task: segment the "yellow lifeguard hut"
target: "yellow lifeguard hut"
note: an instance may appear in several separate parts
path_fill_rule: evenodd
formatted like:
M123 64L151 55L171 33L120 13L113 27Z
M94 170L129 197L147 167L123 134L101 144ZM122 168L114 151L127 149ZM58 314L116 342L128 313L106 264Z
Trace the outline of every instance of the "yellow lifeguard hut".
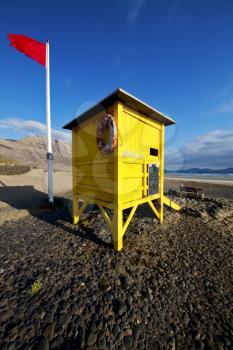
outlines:
M123 236L138 206L147 202L161 224L163 220L163 204L168 205L176 210L180 210L180 206L164 196L164 126L175 124L173 120L121 89L117 90L64 126L64 128L72 130L72 158L73 180L73 223L77 224L81 214L88 204L94 204L98 205L110 230L113 234L114 248L119 251L123 246ZM123 210L131 208L128 218L123 223ZM113 209L113 219L112 222L105 208Z

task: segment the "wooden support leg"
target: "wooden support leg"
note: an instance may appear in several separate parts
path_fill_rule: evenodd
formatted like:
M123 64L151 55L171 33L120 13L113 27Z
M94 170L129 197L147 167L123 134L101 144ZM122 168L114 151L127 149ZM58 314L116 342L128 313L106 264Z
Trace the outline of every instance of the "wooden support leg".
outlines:
M109 217L105 209L102 205L98 204L102 214L111 232L112 232L113 228L113 226Z
M79 209L78 197L76 194L73 198L73 224L77 224L79 221L80 216L87 206L88 204L88 202L83 202L80 208Z
M135 205L131 210L131 211L126 221L123 226L122 231L122 236L123 236L132 219L133 216L136 210L138 205Z
M151 200L148 200L149 205L154 213L159 220L160 218L160 213L159 213L154 205Z
M120 251L123 247L123 213L122 209L116 208L114 210L113 233L114 245L114 248L115 250Z
M173 209L178 211L181 210L181 206L176 203L169 198L165 196L163 196L163 200L164 204L172 208L173 208Z
M163 198L164 188L164 144L165 146L164 139L164 124L162 124L161 126L161 130L160 147L160 166L159 171L160 171L159 175L160 183L160 194L159 203L160 207L159 212L159 220L162 225L163 219L163 206L164 202Z
M75 194L73 194L73 224L77 224L79 220L78 207L79 203L78 205L78 196Z
M160 206L159 211L159 219L161 225L163 222L163 196L160 197L162 197L159 202Z

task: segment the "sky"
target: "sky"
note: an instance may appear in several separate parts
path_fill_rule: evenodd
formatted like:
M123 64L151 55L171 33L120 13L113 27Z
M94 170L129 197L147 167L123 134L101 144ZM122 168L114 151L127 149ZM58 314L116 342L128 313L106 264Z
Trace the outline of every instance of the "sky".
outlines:
M46 135L45 100L45 70L43 66L20 53L10 46L6 37L8 33L23 34L42 42L50 39L51 101L53 137L70 142L70 133L62 130L62 126L72 119L78 114L97 102L117 88L122 88L177 121L177 125L166 127L166 147L165 160L167 169L176 169L196 167L215 169L233 167L233 0L111 0L39 1L13 0L1 3L0 62L0 138L16 139L33 134Z

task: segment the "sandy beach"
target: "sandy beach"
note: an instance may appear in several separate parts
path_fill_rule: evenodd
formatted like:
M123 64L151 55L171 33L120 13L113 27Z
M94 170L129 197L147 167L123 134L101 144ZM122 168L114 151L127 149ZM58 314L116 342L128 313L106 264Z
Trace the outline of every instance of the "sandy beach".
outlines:
M29 172L21 175L0 175L0 224L4 222L17 219L43 211L47 201L47 172L43 169L33 169ZM172 190L179 192L179 187L183 184L187 186L202 188L207 198L223 198L233 200L233 181L225 178L216 179L205 177L196 178L186 177L165 176L165 191L166 193ZM68 170L56 170L54 173L54 195L59 198L64 200L70 208L71 205L72 193L72 173Z
M207 176L196 175L195 177L191 175L184 176L166 175L165 174L165 179L168 180L174 180L188 182L186 181L201 183L210 183L216 185L220 184L224 185L228 185L233 186L233 176L211 176L205 175Z

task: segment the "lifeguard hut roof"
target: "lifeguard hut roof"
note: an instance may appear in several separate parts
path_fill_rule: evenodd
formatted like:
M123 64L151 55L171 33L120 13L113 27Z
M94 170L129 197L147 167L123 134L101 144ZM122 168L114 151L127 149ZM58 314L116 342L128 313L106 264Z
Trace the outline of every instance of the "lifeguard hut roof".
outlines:
M92 107L83 113L78 116L73 120L64 126L63 127L64 129L68 129L72 130L72 128L96 114L104 110L114 104L114 102L119 101L123 102L124 104L159 122L164 124L166 126L176 124L176 122L162 113L153 108L122 89L119 88L109 95Z

